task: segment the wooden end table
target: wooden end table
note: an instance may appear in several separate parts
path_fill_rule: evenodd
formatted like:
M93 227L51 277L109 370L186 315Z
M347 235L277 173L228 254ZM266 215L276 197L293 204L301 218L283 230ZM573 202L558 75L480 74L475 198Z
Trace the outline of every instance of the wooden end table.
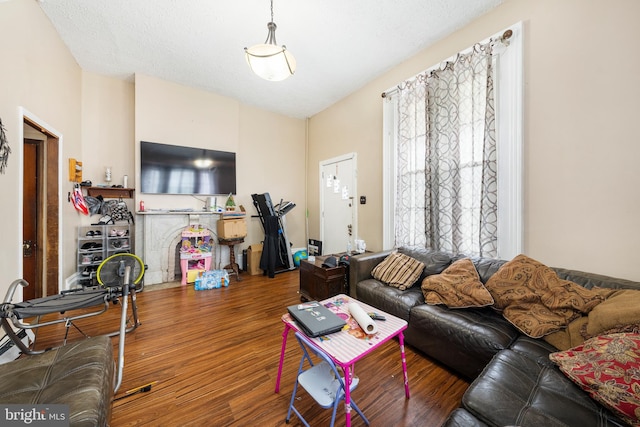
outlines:
M223 268L225 270L231 270L236 276L236 281L243 281L240 277L240 270L239 266L236 262L235 253L235 245L237 245L244 242L244 236L239 238L231 238L227 239L219 238L219 244L224 245L229 247L230 255L230 263Z
M322 267L322 264L328 256L316 256L314 263L307 260L301 260L300 265L300 293L301 299L309 301L314 300L323 300L339 294L344 294L348 293L346 282L346 267L341 265L334 267ZM336 260L340 257L336 255Z

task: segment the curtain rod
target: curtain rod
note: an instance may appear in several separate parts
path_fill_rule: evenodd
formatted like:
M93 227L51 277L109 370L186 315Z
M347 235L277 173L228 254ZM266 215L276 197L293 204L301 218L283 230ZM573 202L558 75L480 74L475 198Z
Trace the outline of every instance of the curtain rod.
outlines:
M496 39L499 41L504 42L508 40L512 37L513 33L514 32L510 29L508 29L503 32L503 35ZM387 91L383 92L382 91L381 96L382 98L386 98L387 94Z

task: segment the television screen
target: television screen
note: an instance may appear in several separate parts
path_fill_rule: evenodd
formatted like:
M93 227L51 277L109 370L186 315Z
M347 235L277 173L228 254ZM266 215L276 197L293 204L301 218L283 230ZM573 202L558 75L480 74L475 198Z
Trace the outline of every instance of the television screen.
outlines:
M145 141L140 141L140 154L141 192L149 194L179 194L202 195L217 195L236 194L236 170L235 153L229 152L164 144Z

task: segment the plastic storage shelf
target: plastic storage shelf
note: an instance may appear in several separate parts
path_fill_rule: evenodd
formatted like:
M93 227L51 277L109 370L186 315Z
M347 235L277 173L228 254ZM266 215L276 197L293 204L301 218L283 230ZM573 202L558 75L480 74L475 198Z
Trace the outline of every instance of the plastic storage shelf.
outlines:
M111 225L98 225L82 226L78 227L77 246L77 271L80 275L80 284L84 286L92 286L96 284L95 278L95 274L101 262L108 257L114 254L122 252L132 252L133 241L131 224L113 224Z

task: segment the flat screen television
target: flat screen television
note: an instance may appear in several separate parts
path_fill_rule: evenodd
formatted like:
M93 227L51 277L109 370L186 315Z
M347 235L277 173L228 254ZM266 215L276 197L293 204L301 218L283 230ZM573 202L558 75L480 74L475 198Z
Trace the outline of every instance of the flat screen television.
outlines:
M236 194L236 156L235 152L229 152L141 141L140 146L140 167L141 179L140 192L150 194L178 194L201 195L217 195Z

